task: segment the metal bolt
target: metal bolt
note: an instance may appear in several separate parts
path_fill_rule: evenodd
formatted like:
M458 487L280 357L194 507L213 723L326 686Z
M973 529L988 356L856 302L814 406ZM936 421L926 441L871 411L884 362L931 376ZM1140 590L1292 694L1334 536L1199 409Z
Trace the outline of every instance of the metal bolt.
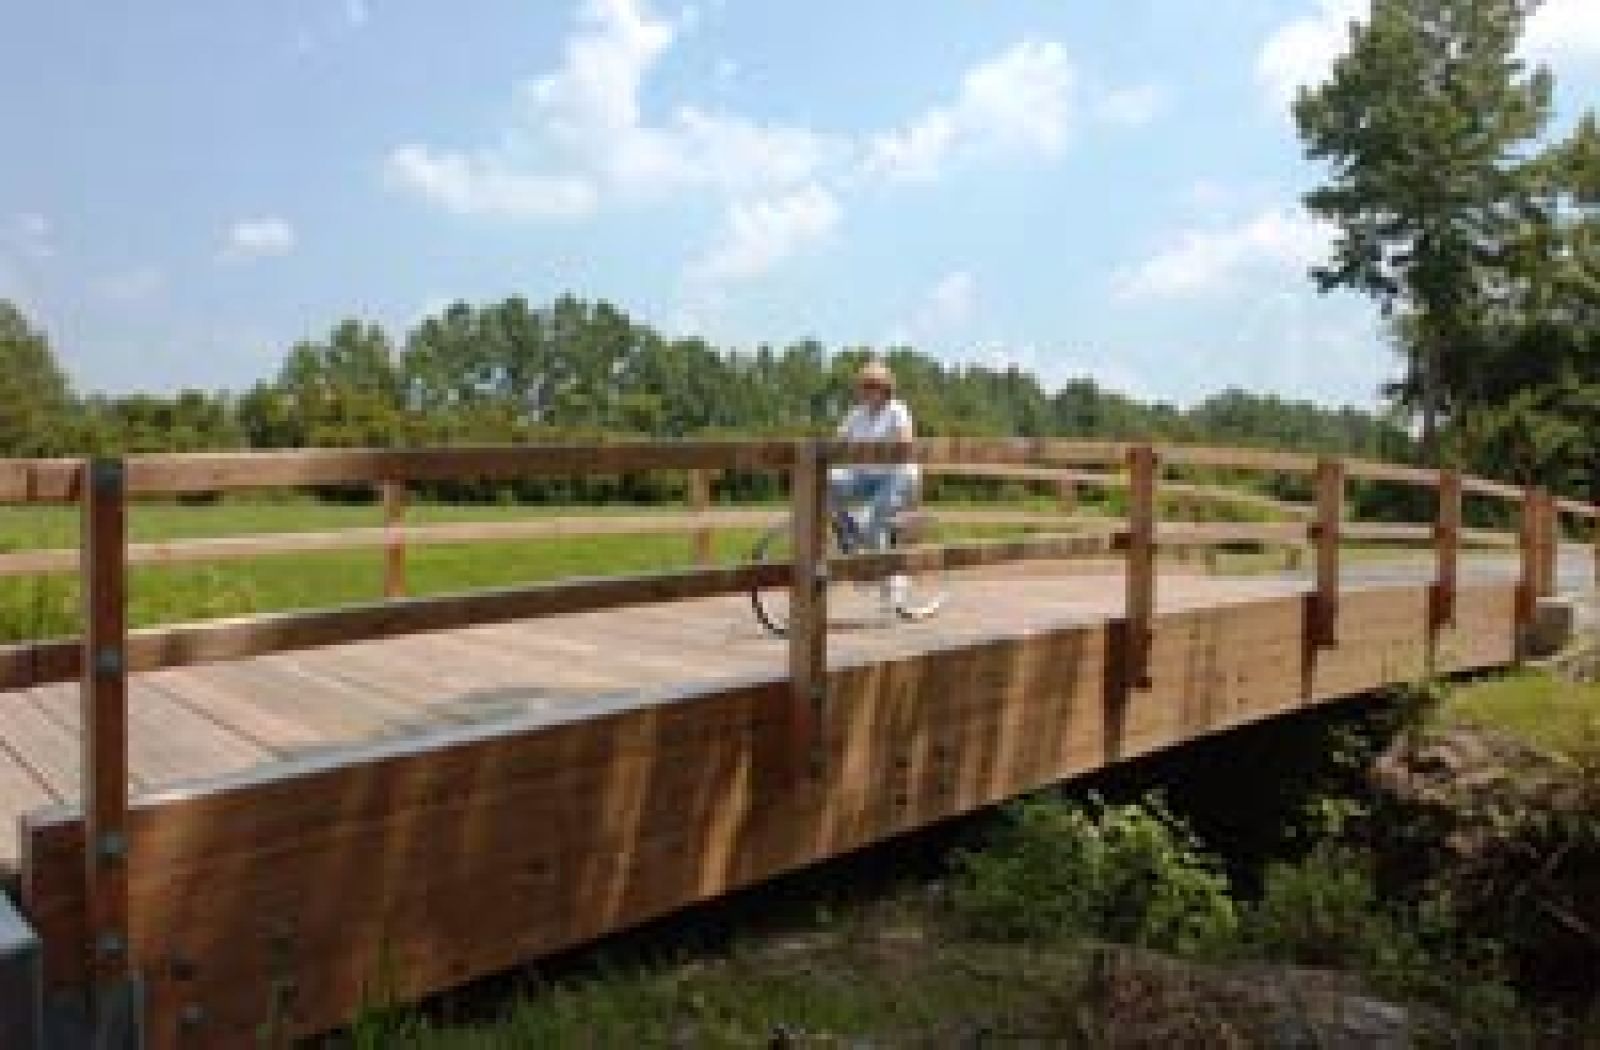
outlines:
M126 951L126 941L120 933L108 931L98 935L95 941L95 951L100 958L108 960L120 958Z
M179 1015L179 1025L186 1029L192 1029L200 1026L206 1021L206 1011L202 1005L195 1003L188 1003L183 1006Z
M122 674L124 669L124 656L121 648L113 646L107 646L96 649L93 659L93 667L96 675L109 677Z
M127 838L121 831L112 831L101 834L98 838L96 846L96 854L102 863L114 863L121 862L126 857L128 850Z
M98 459L92 462L90 471L91 482L97 491L104 493L109 492L121 487L124 476L124 466L121 460L113 459Z

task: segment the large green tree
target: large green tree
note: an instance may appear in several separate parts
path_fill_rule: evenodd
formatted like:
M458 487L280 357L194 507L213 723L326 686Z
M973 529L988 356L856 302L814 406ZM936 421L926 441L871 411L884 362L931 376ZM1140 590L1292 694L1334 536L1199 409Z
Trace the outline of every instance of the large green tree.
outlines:
M1483 292L1503 283L1508 252L1537 216L1537 184L1526 158L1550 119L1552 81L1547 69L1528 69L1516 54L1534 0L1374 0L1367 20L1352 26L1350 50L1337 61L1329 81L1300 94L1293 112L1309 158L1327 163L1328 179L1305 197L1308 209L1339 227L1331 260L1313 271L1322 289L1349 288L1374 296L1389 316L1407 316L1397 329L1408 375L1396 388L1404 403L1422 413L1424 456L1436 459L1439 422L1452 403L1449 376L1470 372L1472 354L1481 348Z
M40 456L71 451L72 437L66 430L71 421L72 390L44 335L31 326L18 307L6 300L0 300L0 456Z

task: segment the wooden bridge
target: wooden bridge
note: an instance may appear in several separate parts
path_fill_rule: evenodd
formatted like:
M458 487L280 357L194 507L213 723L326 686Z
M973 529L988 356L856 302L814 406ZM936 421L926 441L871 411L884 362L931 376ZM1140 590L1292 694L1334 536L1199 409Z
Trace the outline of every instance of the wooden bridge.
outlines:
M1138 755L1302 707L1424 677L1513 664L1540 597L1554 592L1563 534L1591 536L1595 507L1448 471L1266 451L1077 442L944 440L905 446L807 442L699 442L405 451L337 451L137 457L122 461L0 461L0 502L80 504L81 550L0 554L0 574L81 568L83 636L0 648L0 811L16 819L17 839L0 838L21 915L41 940L47 1003L82 1004L100 1027L138 1020L149 1046L251 1046L261 1031L289 1037L334 1028L375 997L411 1000L914 828ZM796 541L792 562L713 565L645 576L568 581L420 598L401 597L407 543L686 530L704 554L708 532L774 520L774 509L712 509L703 479L727 471L785 474ZM949 511L954 518L1035 530L1024 535L829 559L822 541L828 465L912 460L943 473L1125 491L1124 517L1084 519L1061 509ZM125 626L127 566L358 546L386 547L390 597L369 604L136 631ZM404 486L455 480L688 471L695 506L680 514L407 527ZM129 501L257 488L381 485L390 521L384 529L129 545L124 521ZM954 574L955 600L936 620L884 630L830 616L830 581L861 581L933 565ZM1216 576L1162 553L1244 543L1305 548L1307 575ZM1426 522L1352 521L1345 498L1355 484L1425 489ZM1351 544L1404 544L1427 554L1387 585L1351 586L1340 565ZM760 633L744 598L753 587L789 587L792 629L784 641ZM1243 504L1264 521L1241 524L1163 521L1163 513L1210 500ZM1261 475L1296 477L1310 500L1284 503L1261 495ZM1514 531L1464 527L1469 518L1513 523ZM1490 551L1485 572L1463 551Z

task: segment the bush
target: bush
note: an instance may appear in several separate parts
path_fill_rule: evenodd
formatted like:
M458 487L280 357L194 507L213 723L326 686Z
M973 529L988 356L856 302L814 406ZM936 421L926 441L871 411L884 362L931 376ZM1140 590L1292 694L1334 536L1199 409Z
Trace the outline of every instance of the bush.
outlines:
M1386 901L1375 876L1375 859L1364 851L1324 842L1299 861L1271 864L1265 873L1262 895L1244 916L1244 940L1259 956L1271 960L1360 973L1376 993L1404 1001L1423 1001L1443 1007L1478 1030L1509 1035L1516 1022L1517 997L1509 985L1500 953L1492 943L1468 935L1462 928L1455 902L1445 893L1428 894L1415 901Z
M990 847L958 856L951 901L957 921L973 936L999 940L1056 940L1095 937L1194 956L1217 954L1229 948L1237 938L1240 920L1226 878L1215 859L1202 852L1191 832L1153 795L1139 804L1109 805L1095 797L1082 804L1060 800L1030 800L1009 807Z

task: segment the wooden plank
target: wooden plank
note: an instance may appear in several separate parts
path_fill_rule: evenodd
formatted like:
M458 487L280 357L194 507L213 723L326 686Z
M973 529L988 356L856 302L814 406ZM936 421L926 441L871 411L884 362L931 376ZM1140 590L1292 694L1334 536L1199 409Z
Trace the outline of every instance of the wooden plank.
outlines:
M1486 496L1516 503L1520 503L1524 499L1525 489L1513 485L1479 477L1464 475L1462 479L1462 487L1464 492L1476 495Z
M1155 542L1160 546L1204 546L1249 543L1297 545L1307 542L1310 530L1306 524L1298 523L1180 522L1163 525L1156 535Z
M407 593L406 572L406 542L403 529L409 500L408 490L403 482L387 481L380 485L381 496L384 516L385 558L384 595L389 598L403 597Z
M1345 459L1345 477L1359 480L1388 482L1420 487L1433 487L1438 483L1438 472L1432 469L1357 459Z
M1600 516L1600 508L1592 504L1567 498L1560 498L1555 501L1557 510L1561 513L1579 517L1592 519Z
M703 468L743 470L784 469L793 461L793 442L781 441L619 441L602 443L404 449L309 450L278 452L195 453L140 456L127 461L129 492L142 496L257 488L368 484L390 481L509 480L524 477L560 475L589 475Z
M1164 445L1159 448L1162 463L1175 466L1192 466L1296 474L1309 474L1315 470L1316 458L1307 454L1250 448L1217 448L1183 445Z
M1126 474L1058 468L992 464L932 463L924 467L926 473L942 475L1045 482L1058 486L1058 495L1069 487L1082 486L1103 489L1127 488L1128 480ZM1221 486L1164 480L1162 487L1165 493L1190 497L1202 501L1249 506L1292 517L1310 517L1313 511L1304 505L1275 499L1258 493ZM1076 494L1074 490L1072 504L1062 503L1063 510L1076 505Z
M1344 525L1346 486L1344 463L1337 458L1324 458L1319 462L1315 479L1317 516L1313 538L1316 546L1316 583L1315 616L1312 639L1317 645L1328 646L1337 643L1340 618L1340 550Z
M790 477L792 550L788 634L788 697L778 782L793 785L810 774L822 775L814 763L816 742L827 704L828 616L827 586L828 576L828 453L819 442L802 447Z
M73 459L0 459L0 504L57 504L76 503L81 499L82 461Z
M1516 533L1488 530L1463 528L1459 531L1462 545L1487 548L1513 548L1518 546L1519 540Z
M77 690L63 685L19 693L6 699L2 724L4 745L31 771L56 799L78 801L81 797L82 773L82 753ZM55 716L51 708L58 704L72 712L72 726ZM25 812L24 808L3 810L8 814ZM48 691L59 695L46 697Z
M83 555L81 572L84 628L82 670L82 767L86 842L83 874L88 917L86 941L77 946L88 954L96 990L110 991L127 980L132 968L129 955L128 832L129 751L128 746L128 666L126 612L126 503L124 467L120 461L107 459L86 463L88 481L83 487L81 536Z
M1124 622L1126 653L1124 680L1131 688L1145 688L1149 683L1150 648L1156 605L1156 542L1158 507L1156 487L1159 468L1156 451L1150 445L1139 445L1128 451L1128 467L1130 482L1128 501L1128 520L1125 563L1125 591Z
M1386 543L1431 543L1436 539L1437 529L1435 525L1389 522L1344 522L1341 531L1345 541L1372 541Z
M1435 549L1435 593L1434 622L1435 626L1455 623L1456 613L1463 503L1461 474L1454 470L1441 471L1437 493L1437 507Z

